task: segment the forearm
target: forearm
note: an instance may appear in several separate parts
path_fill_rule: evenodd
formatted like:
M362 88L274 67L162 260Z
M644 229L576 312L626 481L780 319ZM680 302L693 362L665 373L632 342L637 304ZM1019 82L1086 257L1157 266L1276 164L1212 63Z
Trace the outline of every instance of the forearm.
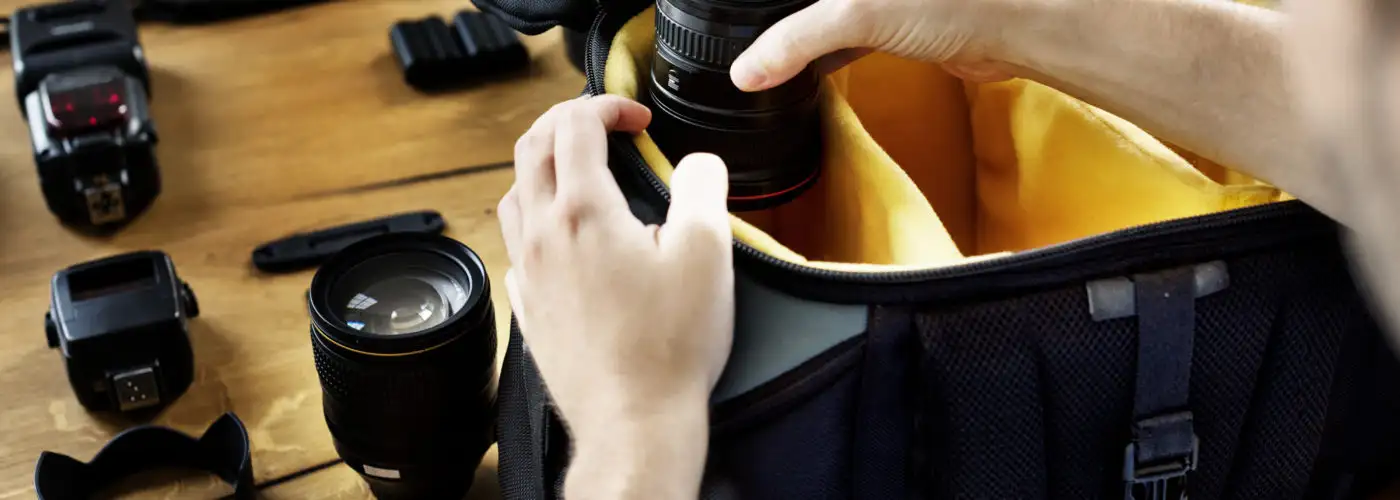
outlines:
M1286 80L1282 14L1220 0L1120 0L1074 1L1046 0L1025 4L1004 27L1005 52L1017 75L1039 81L1131 121L1160 138L1222 164L1250 174L1282 188L1332 216L1340 219L1342 203L1325 184L1328 179L1314 158L1307 156Z
M627 500L631 499L664 500L698 498L708 444L708 417L707 400L703 397L695 397L677 403L657 402L653 407L628 410L602 422L594 421L585 429L577 429L574 443L575 451L566 480L564 497L570 500Z

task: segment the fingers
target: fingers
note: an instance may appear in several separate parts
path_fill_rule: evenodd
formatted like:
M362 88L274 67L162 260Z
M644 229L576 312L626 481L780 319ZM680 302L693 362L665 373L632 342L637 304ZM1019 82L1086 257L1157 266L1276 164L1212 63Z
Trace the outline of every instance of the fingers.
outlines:
M522 263L520 252L522 247L521 238L522 231L520 210L518 201L517 188L513 186L499 202L497 208L497 216L501 228L504 245L506 249L509 261L514 265L518 265Z
M751 91L764 90L786 82L819 57L842 49L859 47L861 43L859 20L847 15L847 3L854 0L822 0L778 22L762 34L733 64L730 72L733 83L742 90Z
M696 153L683 158L672 176L670 185L672 198L666 221L659 234L660 246L679 251L691 251L690 245L711 243L723 246L725 252L732 239L727 204L728 180L726 165L717 157L710 154Z
M651 114L649 108L636 101L615 95L603 95L590 98L589 102L599 107L600 111L599 116L603 121L606 130L634 133L640 133L649 125Z
M554 122L566 103L562 103L554 106L534 122L530 128L517 140L514 150L515 174L515 188L521 209L527 211L531 211L552 201L555 187L554 160Z
M595 206L626 203L608 167L607 157L608 153L607 134L612 131L641 132L650 120L650 111L640 103L616 96L600 96L573 103L558 120L555 147L557 197L566 203Z
M572 219L598 206L625 207L625 201L607 166L607 132L618 131L636 133L644 130L651 118L649 109L637 102L617 96L581 97L556 105L539 118L517 142L515 149L516 182L514 190L521 220L526 227L535 214L556 203L557 198L563 197L565 215Z

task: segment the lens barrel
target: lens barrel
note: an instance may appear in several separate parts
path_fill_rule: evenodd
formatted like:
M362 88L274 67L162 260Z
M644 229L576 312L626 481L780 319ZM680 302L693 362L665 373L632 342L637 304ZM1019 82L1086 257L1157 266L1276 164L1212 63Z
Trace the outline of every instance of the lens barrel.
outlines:
M694 151L718 154L727 163L730 178L729 209L739 211L767 209L790 201L815 182L820 174L820 122L817 114L819 77L810 67L780 86L759 92L741 92L727 74L736 57L772 24L810 4L812 0L784 1L657 0L656 5L656 41L646 98L654 114L647 131L673 164Z
M494 440L495 423L494 364L496 352L495 321L486 271L479 257L467 246L441 235L400 233L373 237L347 247L323 264L313 278L308 298L313 352L323 394L323 410L338 454L365 479L379 499L462 498L470 489L476 468Z

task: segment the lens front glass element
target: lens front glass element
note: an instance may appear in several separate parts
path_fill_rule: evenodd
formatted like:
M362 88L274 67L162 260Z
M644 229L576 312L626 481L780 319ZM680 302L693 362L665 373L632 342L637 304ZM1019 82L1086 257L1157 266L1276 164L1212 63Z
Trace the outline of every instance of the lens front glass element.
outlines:
M462 268L451 261L433 252L391 254L370 259L352 268L332 286L330 294L331 304L346 326L364 333L383 336L405 335L424 331L445 323L465 307L471 290L471 281Z

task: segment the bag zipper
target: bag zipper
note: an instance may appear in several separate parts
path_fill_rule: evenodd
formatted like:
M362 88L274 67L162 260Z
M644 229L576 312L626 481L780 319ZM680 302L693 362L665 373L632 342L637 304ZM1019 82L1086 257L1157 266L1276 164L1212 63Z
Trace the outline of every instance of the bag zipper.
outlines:
M585 93L589 95L599 95L604 93L601 71L607 55L606 47L602 49L596 48L604 43L601 39L601 35L603 23L607 18L608 11L604 2L600 0L595 17L586 35L584 63L586 80Z
M1298 200L1291 200L1131 227L1050 246L1019 252L1003 257L931 269L873 272L838 271L802 265L778 259L738 240L734 241L735 251L742 257L760 265L816 284L841 285L911 285L946 279L1025 269L1029 265L1059 261L1065 257L1098 250L1111 254L1125 252L1136 245L1151 244L1188 237L1207 240L1213 235L1228 236L1232 233L1243 233L1244 226L1292 217L1322 216ZM600 95L606 92L603 75L611 38L621 26L610 26L611 18L603 0L588 33L585 50L586 90L587 95ZM640 171L647 183L669 204L671 197L668 188L648 166L631 139L612 137L627 166ZM1336 231L1331 227L1297 224L1298 234L1273 236L1289 240ZM1251 230L1240 238L1271 239ZM644 2L637 11L623 17L625 21L652 3Z

